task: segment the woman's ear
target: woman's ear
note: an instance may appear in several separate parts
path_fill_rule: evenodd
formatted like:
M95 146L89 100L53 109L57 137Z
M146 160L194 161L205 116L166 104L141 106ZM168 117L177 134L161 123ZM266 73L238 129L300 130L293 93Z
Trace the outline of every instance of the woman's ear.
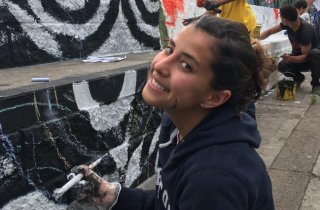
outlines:
M201 107L206 108L214 108L219 106L225 103L231 96L231 91L229 90L225 90L221 91L216 91L213 93L207 98L204 101L201 105Z

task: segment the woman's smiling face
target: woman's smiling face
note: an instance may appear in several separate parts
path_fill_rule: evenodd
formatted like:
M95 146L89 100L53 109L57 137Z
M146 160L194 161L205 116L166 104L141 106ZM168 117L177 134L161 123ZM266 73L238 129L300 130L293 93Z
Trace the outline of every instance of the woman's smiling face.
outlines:
M180 32L172 39L169 40L168 46L157 55L156 55L151 64L148 80L143 90L142 96L148 104L161 108L166 111L172 111L176 110L185 111L191 111L195 109L201 109L201 105L206 99L212 95L213 90L210 84L213 79L213 74L210 65L215 57L211 51L213 45L214 39L204 32L193 25L189 25Z

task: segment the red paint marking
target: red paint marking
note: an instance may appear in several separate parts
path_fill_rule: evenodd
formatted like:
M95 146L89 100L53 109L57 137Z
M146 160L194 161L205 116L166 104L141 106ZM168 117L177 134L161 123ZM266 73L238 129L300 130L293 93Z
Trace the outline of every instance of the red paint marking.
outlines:
M197 7L203 7L205 0L197 0Z
M167 15L169 18L169 20L165 22L166 25L174 27L176 23L177 19L177 15L178 11L182 13L184 13L184 0L163 0L163 5Z
M276 22L278 20L280 12L280 10L276 8L273 8L273 9L275 16Z

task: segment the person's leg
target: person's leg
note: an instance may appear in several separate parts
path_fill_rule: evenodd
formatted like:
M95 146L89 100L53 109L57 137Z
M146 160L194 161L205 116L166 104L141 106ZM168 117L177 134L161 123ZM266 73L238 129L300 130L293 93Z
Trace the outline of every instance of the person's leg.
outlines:
M320 48L320 15L318 14L320 11L317 11L317 13L314 18L314 26L316 34L316 37L319 50Z
M320 76L320 50L316 48L314 49L312 49L311 52L308 57L308 62L310 62L310 66L311 74L312 79L310 84L313 86L320 86L320 80L319 82Z
M281 60L278 64L277 68L279 69L277 70L283 74L289 71L290 67L290 64L286 62L283 60Z
M300 72L308 69L308 64L306 63L290 63L283 60L279 62L278 67L279 72L283 73L286 77L291 77L296 82L298 87L300 87L301 83L305 80L305 76Z
M311 75L312 79L310 83L312 86L312 92L320 95L320 50L316 48L314 49L312 49L312 50L308 57L308 61L310 64Z

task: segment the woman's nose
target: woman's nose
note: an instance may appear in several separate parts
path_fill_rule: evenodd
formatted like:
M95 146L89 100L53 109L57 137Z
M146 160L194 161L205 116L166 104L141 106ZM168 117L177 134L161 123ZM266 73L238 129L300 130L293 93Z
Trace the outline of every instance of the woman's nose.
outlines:
M155 62L154 69L155 71L163 76L169 76L171 71L174 66L174 60L172 55L161 58L156 64Z

